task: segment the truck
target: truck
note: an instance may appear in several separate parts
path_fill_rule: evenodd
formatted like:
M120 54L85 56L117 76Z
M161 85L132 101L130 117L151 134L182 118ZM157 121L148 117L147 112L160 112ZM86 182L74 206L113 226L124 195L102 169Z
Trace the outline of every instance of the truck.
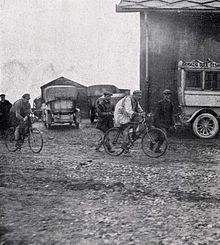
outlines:
M219 130L220 108L220 63L217 63L209 59L206 61L195 60L191 61L179 61L178 66L178 98L181 110L180 118L182 125L189 125L192 127L194 134L198 137L203 139L207 139L214 138L217 134Z
M51 85L47 86L43 86L41 87L42 97L42 115L43 121L47 129L56 124L68 124L70 125L75 124L75 127L78 128L81 120L80 111L80 109L76 107L77 98L78 94L78 88L72 85Z

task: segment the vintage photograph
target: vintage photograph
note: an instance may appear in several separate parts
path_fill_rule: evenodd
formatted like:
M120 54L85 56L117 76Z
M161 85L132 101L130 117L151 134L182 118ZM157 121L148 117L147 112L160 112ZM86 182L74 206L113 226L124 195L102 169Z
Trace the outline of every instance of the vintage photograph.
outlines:
M220 108L220 0L28 0L0 0L0 245L209 245L220 245L220 142L219 138Z

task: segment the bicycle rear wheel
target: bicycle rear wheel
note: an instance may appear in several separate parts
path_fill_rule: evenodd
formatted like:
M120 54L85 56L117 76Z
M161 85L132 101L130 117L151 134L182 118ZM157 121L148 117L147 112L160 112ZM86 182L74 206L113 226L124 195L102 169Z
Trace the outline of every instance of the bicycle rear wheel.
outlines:
M165 154L166 151L168 146L168 142L167 137L165 132L158 128L152 128L143 135L141 143L142 149L144 153L148 156L152 158L157 158Z
M33 153L38 153L42 150L43 146L43 138L41 132L36 128L30 128L29 134L28 137L28 143L30 148Z
M9 128L6 132L4 138L5 136L5 142L6 148L7 148L9 152L15 152L18 148L17 149L16 144L14 132L14 128Z
M122 154L124 150L122 149L123 139L123 132L121 129L117 128L111 128L105 133L103 141L103 145L106 152L107 153L110 155L114 156L118 156Z

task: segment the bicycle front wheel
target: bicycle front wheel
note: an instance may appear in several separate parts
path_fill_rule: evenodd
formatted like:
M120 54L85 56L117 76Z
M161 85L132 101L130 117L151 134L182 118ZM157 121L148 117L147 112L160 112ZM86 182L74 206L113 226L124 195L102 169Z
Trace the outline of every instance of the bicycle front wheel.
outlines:
M5 139L5 143L6 147L7 148L9 152L14 152L18 149L16 145L14 130L14 128L9 128L6 132L5 137L4 135Z
M103 145L106 152L107 153L110 155L114 156L118 156L122 154L124 150L122 149L123 139L123 131L118 128L111 128L105 133L103 141Z
M29 132L28 139L28 143L30 148L33 153L38 153L42 150L43 146L43 138L41 132L36 128L31 128Z
M141 144L143 152L148 156L152 158L157 158L165 154L166 151L168 146L168 142L166 134L164 131L158 128L152 128L145 133L142 138Z

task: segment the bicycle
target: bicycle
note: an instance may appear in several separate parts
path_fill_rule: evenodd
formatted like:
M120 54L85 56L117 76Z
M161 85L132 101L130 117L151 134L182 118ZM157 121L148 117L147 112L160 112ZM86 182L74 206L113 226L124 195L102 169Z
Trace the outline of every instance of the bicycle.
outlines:
M144 153L149 157L153 158L157 158L165 154L168 146L168 142L166 133L162 130L153 126L152 125L152 115L150 112L147 116L143 116L141 121L137 125L137 129L134 136L132 125L128 135L128 141L129 141L127 145L128 149L132 148L137 140L141 138L141 147ZM103 145L105 150L109 155L116 156L121 155L125 151L122 147L123 141L123 133L124 127L113 127L106 132L104 136ZM109 152L109 144L112 150Z
M22 145L25 143L25 139L27 139L29 147L33 153L38 153L42 150L43 146L43 138L41 133L39 129L33 127L33 121L30 116L28 116L24 123L24 127L20 130L20 137L18 141L15 141L15 127L11 127L6 131L5 138L5 145L9 152L14 152L18 150L21 150Z

